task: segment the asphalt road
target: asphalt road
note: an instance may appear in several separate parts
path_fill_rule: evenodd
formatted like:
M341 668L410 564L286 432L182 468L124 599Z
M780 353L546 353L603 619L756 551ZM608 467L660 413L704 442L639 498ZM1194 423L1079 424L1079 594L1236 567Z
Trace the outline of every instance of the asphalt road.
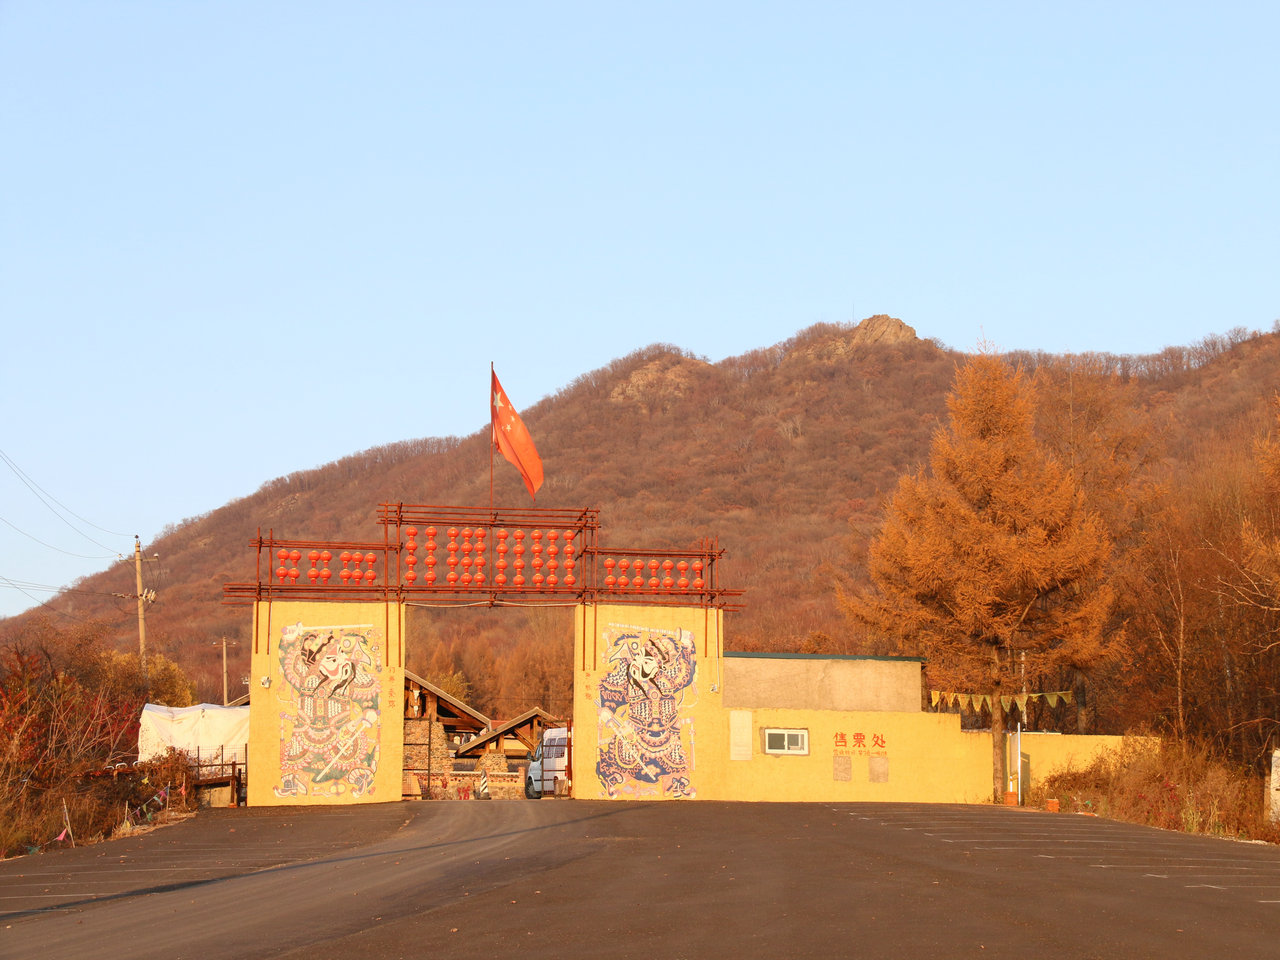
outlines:
M216 810L138 838L0 862L0 958L281 958L530 957L677 958L923 957L1142 958L1260 958L1280 955L1280 849L1180 835L1090 818L993 807L843 804L610 803L550 800L422 802L355 807Z

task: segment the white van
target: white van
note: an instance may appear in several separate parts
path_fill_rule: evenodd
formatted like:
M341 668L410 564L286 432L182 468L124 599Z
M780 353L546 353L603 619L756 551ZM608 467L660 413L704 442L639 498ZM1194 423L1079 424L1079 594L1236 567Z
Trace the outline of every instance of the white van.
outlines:
M556 795L559 783L567 786L570 778L570 748L571 736L569 727L546 728L538 746L529 757L530 761L526 775L525 794L528 799L536 799L546 794Z

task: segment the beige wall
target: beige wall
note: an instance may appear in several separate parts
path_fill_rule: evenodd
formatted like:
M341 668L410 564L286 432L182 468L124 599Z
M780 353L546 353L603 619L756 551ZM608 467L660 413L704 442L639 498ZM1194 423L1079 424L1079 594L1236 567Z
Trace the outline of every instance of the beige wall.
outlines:
M763 708L831 710L857 712L867 711L920 712L922 699L921 660L914 658L863 658L729 653L724 656L724 706L729 709L750 709Z
M1124 743L1150 742L1153 746L1159 743L1155 738L1129 738L1118 736L1088 736L1022 732L1020 749L1016 734L1010 738L1009 755L1011 759L1019 751L1029 759L1030 771L1030 785L1037 785L1050 775L1070 769L1082 770L1103 754L1118 752Z
M395 603L262 602L255 606L252 658L248 801L250 805L359 803L402 799L404 653L402 608Z
M804 710L772 710L730 711L729 724L750 732L739 740L731 728L729 754L713 779L717 799L777 801L901 801L948 803L982 802L990 796L990 737L963 734L956 715L876 711ZM808 755L773 755L763 752L764 730L803 730L808 742Z
M991 800L992 750L990 733L961 731L959 714L922 712L919 660L723 656L721 615L703 609L616 605L583 605L575 615L574 796L586 799L702 799L756 801L909 801L943 803L985 803ZM1069 763L1081 764L1118 744L1121 738L1023 735L1022 750L1030 756L1033 782ZM763 747L768 729L803 732L806 748L802 753L770 754Z
M957 715L921 713L919 661L723 657L721 614L701 609L603 605L579 607L575 619L576 665L573 768L575 797L590 799L697 799L776 801L905 800L940 802L979 802L990 796L990 737L962 734ZM804 730L808 747L804 755L767 755L762 733L769 728Z

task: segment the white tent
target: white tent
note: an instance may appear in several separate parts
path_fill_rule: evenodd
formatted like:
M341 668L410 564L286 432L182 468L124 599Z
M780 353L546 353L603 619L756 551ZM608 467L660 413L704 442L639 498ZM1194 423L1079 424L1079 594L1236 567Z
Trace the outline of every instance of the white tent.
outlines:
M202 761L244 763L249 735L249 706L227 707L205 703L189 707L177 708L145 703L140 719L139 740L139 761L160 758L172 746Z

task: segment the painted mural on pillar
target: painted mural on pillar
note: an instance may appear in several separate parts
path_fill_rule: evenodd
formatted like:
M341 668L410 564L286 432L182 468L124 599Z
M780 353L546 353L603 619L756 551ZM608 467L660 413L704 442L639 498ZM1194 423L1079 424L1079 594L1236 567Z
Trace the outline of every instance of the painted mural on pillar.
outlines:
M613 624L603 633L610 667L597 686L599 737L597 775L609 798L692 797L696 794L692 784L694 730L692 719L684 714L695 700L696 646L693 633L684 629L662 630Z
M283 628L278 650L284 685L278 700L288 708L281 711L281 771L279 784L273 787L276 797L357 798L373 791L379 755L382 648L380 631L370 625L308 627L299 623Z

